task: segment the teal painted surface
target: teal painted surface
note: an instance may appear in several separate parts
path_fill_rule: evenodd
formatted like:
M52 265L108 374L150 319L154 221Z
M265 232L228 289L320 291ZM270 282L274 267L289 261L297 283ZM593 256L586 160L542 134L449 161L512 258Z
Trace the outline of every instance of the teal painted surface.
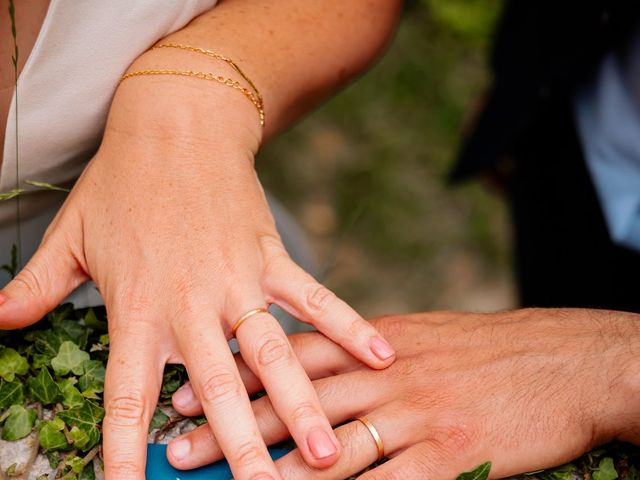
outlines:
M174 469L168 462L166 458L166 445L149 444L147 455L146 478L152 480L228 480L232 478L232 474L226 461L221 461L214 464L193 470L185 471ZM270 453L274 459L280 458L289 451L281 448L270 448Z

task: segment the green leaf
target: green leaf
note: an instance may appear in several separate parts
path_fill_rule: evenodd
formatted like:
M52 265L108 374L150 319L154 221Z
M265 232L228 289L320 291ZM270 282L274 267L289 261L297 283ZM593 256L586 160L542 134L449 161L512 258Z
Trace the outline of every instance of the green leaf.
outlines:
M559 467L554 468L543 472L540 476L546 480L572 480L575 478L574 475L576 471L576 467L572 464L566 464Z
M83 396L80 392L75 386L75 383L78 381L73 377L58 381L58 386L61 392L63 397L62 401L63 405L69 408L73 408L82 406L85 401Z
M78 477L78 480L95 480L95 474L93 466L93 462L89 462L82 471Z
M49 183L31 180L25 180L24 183L33 186L40 188L40 189L56 191L68 193L71 191L69 189L53 185Z
M23 404L24 400L24 388L22 383L18 381L14 382L10 382L0 381L0 409L4 409L8 408L13 405L19 404Z
M31 359L31 364L32 368L36 370L42 368L51 366L51 362L52 356L44 354L34 353Z
M88 400L80 407L60 412L58 416L71 428L75 426L85 431L89 436L89 442L82 450L88 450L97 444L100 439L100 434L99 425L104 416L104 409L96 404Z
M56 451L47 451L46 454L51 469L57 469L59 464L60 458L60 453L57 449Z
M77 375L83 374L83 363L91 358L87 352L83 351L72 341L64 341L60 347L57 356L53 358L51 362L55 372L58 376L67 375L70 371Z
M489 461L480 465L473 470L468 472L464 472L457 477L457 480L486 480L488 477L491 469L492 463Z
M62 343L74 340L65 332L58 329L55 330L51 329L33 332L25 336L28 341L33 341L36 350L41 353L51 356L52 358L57 355Z
M49 371L48 368L44 367L40 371L36 377L30 377L27 382L29 387L29 391L33 397L44 405L50 405L56 402L61 393L59 387L54 380Z
M9 414L4 424L2 432L2 439L4 440L11 441L18 440L27 436L31 433L37 416L35 410L27 409L20 405L12 405L9 410Z
M102 334L104 335L100 335L99 340L100 343L105 346L109 345L110 342L108 334Z
M85 315L84 320L84 324L88 327L93 329L99 332L106 332L108 328L107 322L99 320L96 315L93 309L89 307L89 309Z
M41 422L38 435L40 446L46 451L61 450L65 450L69 449L69 445L67 441L66 437L62 431L64 427L64 422L57 417L52 421ZM51 458L49 458L49 462L51 463ZM61 422L63 426L59 426ZM58 460L59 457L55 459Z
M84 466L83 459L77 456L73 455L70 455L65 458L65 464L71 468L73 472L78 473L80 473L84 468Z
M29 365L26 358L22 357L17 351L11 348L3 348L0 352L0 375L6 382L13 382L16 375L25 375L29 369Z
M598 469L593 472L592 477L593 480L613 480L618 478L618 474L615 468L613 460L611 457L606 457L601 459L599 465Z
M81 448L79 449L84 449L90 440L89 434L85 431L75 426L70 430L69 435L73 442L74 447Z
M78 388L82 391L89 389L97 390L97 387L101 388L104 384L106 372L103 362L96 360L86 360L82 366L84 373L79 379Z
M169 416L164 413L160 408L156 407L155 411L150 424L149 428L149 432L159 428L166 424L169 420Z

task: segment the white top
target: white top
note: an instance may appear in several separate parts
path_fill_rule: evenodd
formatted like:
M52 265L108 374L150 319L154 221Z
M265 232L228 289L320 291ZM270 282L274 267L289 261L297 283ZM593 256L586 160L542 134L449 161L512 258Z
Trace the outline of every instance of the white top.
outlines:
M52 0L37 39L18 80L18 111L20 179L41 181L59 185L68 184L78 177L101 141L109 107L120 77L136 58L161 38L184 27L190 20L213 7L217 0ZM48 193L22 196L23 258L25 262L34 252L45 230L64 199L64 193ZM11 102L7 124L0 181L0 191L5 192L15 187L15 101ZM7 263L11 246L16 241L15 226L15 201L0 202L0 264ZM77 306L95 303L95 294L93 300L74 298ZM4 284L8 277L0 277L0 284Z

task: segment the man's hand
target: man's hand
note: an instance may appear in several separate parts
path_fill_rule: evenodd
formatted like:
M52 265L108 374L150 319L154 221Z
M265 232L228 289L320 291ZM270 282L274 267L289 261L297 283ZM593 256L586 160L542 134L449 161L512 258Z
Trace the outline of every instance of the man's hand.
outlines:
M502 477L561 464L602 443L615 439L640 443L638 355L640 344L640 317L634 314L588 310L546 310L538 309L491 314L435 313L380 318L373 324L392 342L398 353L398 360L386 370L376 371L364 367L329 340L317 334L293 335L290 342L313 381L325 410L334 426L346 422L335 431L344 449L336 465L322 472L306 465L297 449L276 463L285 479L343 479L361 470L376 460L377 450L370 432L353 418L365 415L380 433L390 461L363 475L361 479L449 479L490 459L493 464L490 477ZM220 458L222 453L205 426L174 441L191 443L193 454L182 462L168 455L176 467L191 468ZM252 403L260 429L268 444L287 439L287 430L266 396ZM174 406L185 415L199 414L199 406L186 385L174 398ZM238 357L243 378L250 391L260 391L261 384Z

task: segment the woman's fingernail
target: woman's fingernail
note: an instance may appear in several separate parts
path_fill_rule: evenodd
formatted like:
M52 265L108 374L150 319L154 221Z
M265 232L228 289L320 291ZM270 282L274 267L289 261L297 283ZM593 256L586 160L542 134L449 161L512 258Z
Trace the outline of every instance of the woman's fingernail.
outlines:
M379 337L377 337L370 341L370 347L374 354L381 360L386 360L390 358L395 355L395 351L388 342Z
M179 460L183 460L189 455L191 448L191 443L188 439L185 438L181 439L177 439L170 443L169 448L172 455L175 459Z
M318 429L310 433L307 439L308 446L311 452L316 459L323 459L331 456L337 454L337 448L335 444L329 436L324 430Z
M195 399L191 387L187 384L179 388L174 394L172 398L174 405L185 408L189 407L193 403Z

